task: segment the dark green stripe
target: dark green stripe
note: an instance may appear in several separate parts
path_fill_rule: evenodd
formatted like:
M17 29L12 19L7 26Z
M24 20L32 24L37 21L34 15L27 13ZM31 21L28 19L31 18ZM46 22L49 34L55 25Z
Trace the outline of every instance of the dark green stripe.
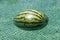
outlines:
M19 18L14 18L17 19L21 19L25 17L21 17Z
M42 18L37 15L33 14L31 15L34 15L39 18L41 19Z
M33 18L35 19L33 20L40 21L40 19Z
M41 16L41 17L43 16L38 13L34 11L30 10L27 11L31 11Z
M14 21L17 23L30 23L28 24L33 23L43 23L41 22L26 22L18 21Z

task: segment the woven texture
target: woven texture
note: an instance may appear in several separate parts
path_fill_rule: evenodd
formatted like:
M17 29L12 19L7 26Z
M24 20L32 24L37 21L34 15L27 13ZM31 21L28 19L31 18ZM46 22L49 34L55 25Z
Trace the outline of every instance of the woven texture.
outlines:
M60 0L0 0L0 40L60 40ZM24 10L26 10L27 9L34 9L42 12L46 14L48 17L49 18L48 25L43 28L44 29L32 31L23 30L17 27L13 24L13 18L20 12Z

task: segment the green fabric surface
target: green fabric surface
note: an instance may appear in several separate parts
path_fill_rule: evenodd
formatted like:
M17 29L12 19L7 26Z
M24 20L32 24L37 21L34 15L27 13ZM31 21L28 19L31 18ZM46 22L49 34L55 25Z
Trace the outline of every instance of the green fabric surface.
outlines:
M0 40L60 40L60 0L0 0ZM48 16L49 20L47 26L46 25L43 29L39 30L31 31L23 30L17 27L13 24L13 18L20 12L24 10L26 10L27 9L32 9L40 11L44 13Z

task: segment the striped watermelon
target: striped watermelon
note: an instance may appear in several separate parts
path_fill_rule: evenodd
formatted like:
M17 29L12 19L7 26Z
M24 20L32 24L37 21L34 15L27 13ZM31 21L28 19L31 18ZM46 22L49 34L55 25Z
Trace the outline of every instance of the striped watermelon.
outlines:
M40 26L41 28L41 24L42 25L46 22L47 18L47 16L46 15L35 10L27 10L25 11L24 11L18 14L14 19L14 24L19 27L24 28L34 28Z

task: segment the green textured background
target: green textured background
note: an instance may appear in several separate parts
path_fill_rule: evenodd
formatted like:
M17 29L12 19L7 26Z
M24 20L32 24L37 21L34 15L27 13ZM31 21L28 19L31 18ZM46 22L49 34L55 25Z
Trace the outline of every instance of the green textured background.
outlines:
M0 0L0 40L60 40L60 0ZM22 30L14 25L13 22L13 18L20 12L24 10L26 10L27 9L34 9L40 11L41 11L46 14L49 18L49 21L47 26L40 30L30 31Z

